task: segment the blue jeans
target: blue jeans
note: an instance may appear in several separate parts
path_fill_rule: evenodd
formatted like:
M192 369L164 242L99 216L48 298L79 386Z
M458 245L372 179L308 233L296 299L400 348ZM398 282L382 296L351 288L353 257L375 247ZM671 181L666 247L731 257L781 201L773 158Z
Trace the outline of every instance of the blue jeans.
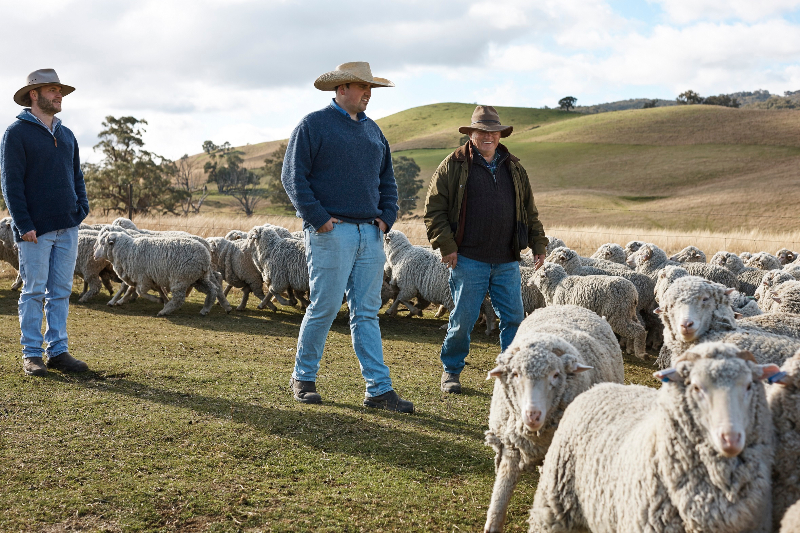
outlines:
M309 273L310 289L310 304L306 311L299 333L293 379L303 381L315 381L329 330L342 304L343 294L346 298L350 312L350 325L353 348L359 360L362 375L366 382L366 396L375 397L393 389L388 367L384 363L381 337L377 315L381 304L380 290L382 285L385 256L383 249L383 234L377 226L366 224L336 223L332 231L321 233L305 229L305 250Z
M518 262L492 264L474 260L458 255L456 267L451 270L449 284L455 307L450 313L447 333L441 351L441 358L445 372L459 375L465 365L465 359L469 352L471 332L480 314L481 305L488 290L493 307L499 319L501 351L505 351L511 343L524 316L524 311L521 294L521 280Z
M38 243L23 241L18 244L19 252L20 274L24 284L19 298L18 309L21 331L21 343L23 350L23 357L43 357L42 341L47 341L47 355L52 358L68 350L67 325L68 310L78 249L78 226L71 228L53 231L37 237ZM41 331L44 307L47 327L43 338Z

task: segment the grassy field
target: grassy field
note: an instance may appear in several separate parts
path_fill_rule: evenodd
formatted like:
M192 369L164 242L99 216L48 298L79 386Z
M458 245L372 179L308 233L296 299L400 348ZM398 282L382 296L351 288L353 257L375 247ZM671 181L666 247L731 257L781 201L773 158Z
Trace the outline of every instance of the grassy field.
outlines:
M0 517L0 531L221 531L474 531L482 528L493 482L493 451L482 444L493 383L484 379L499 351L498 338L476 330L463 379L465 394L445 396L437 389L441 368L438 357L445 321L432 318L381 318L385 355L397 390L416 405L417 413L409 416L362 408L363 386L344 316L336 320L329 336L318 383L325 402L318 407L294 403L288 388L301 313L286 307L275 313L253 310L225 315L217 305L207 317L199 317L200 297L192 295L185 306L168 318L155 318L159 305L140 300L121 308L107 308L105 294L84 305L73 303L69 317L70 351L90 364L91 371L81 376L51 372L44 378L25 377L21 371L16 294L8 289L12 279L7 271L0 281L0 420L0 472L4 509ZM507 531L527 531L526 515L535 490L536 476L524 476L513 498ZM652 364L626 359L627 381L655 386ZM234 291L229 299L235 306L241 295Z

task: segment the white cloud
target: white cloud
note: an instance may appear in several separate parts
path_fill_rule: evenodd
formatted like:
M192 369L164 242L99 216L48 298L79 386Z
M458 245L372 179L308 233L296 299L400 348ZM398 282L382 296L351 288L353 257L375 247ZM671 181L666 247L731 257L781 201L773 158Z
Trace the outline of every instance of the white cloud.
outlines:
M779 16L800 9L800 0L761 0L757 1L749 0L648 0L659 4L672 21L682 24L700 20L740 20L748 22L753 22Z

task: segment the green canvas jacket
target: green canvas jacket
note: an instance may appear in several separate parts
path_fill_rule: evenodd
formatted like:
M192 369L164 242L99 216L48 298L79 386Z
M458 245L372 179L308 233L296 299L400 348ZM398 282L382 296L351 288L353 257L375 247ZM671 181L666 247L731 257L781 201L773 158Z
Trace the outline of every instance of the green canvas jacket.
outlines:
M457 251L463 232L463 227L466 214L464 209L466 185L472 162L471 152L469 142L458 148L442 162L432 176L426 199L424 217L428 238L434 249L440 249L443 256ZM508 153L506 161L515 186L516 196L515 204L517 227L513 240L513 250L515 258L519 261L521 250L530 247L535 254L545 254L548 241L542 224L539 219L528 177L518 158L509 153L504 144L498 144L498 150Z

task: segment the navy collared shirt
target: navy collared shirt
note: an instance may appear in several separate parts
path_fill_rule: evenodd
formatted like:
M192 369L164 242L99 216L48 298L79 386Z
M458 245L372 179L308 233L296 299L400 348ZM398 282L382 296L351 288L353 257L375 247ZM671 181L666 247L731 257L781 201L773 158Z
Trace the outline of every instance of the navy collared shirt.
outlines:
M339 106L336 102L334 97L332 100L332 106L338 111L347 117L347 118L352 119L349 113ZM359 112L357 115L359 122L363 122L367 120L367 115L363 112Z

